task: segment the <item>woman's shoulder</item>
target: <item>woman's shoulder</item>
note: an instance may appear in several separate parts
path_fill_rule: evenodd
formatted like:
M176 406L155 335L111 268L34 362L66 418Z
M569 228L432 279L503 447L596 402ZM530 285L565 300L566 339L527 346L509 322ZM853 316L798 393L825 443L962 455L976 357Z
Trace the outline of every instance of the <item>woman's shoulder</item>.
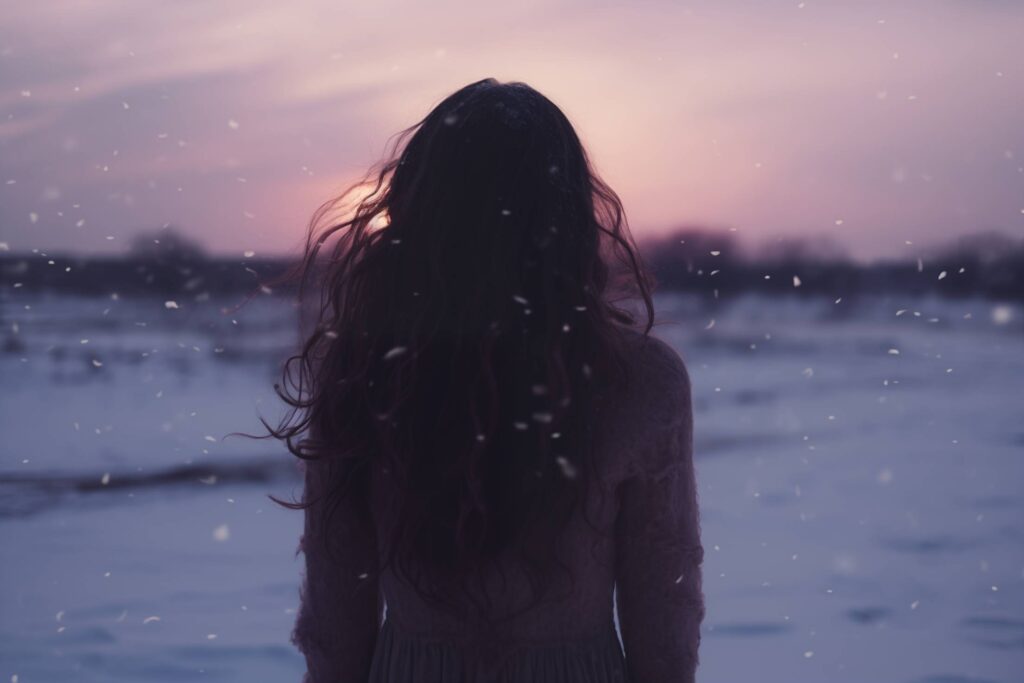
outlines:
M659 469L656 463L644 462L647 458L659 456L648 454L652 446L677 432L692 419L690 379L684 358L673 345L652 333L648 335L623 327L623 348L626 364L627 382L609 402L599 428L607 447L605 456L610 477L617 479L640 470Z
M660 472L673 465L674 456L671 449L658 446L686 431L682 429L691 419L690 379L684 359L672 344L652 333L648 334L622 327L621 337L627 378L626 385L617 390L609 401L605 402L601 418L595 422L601 446L596 452L603 480L613 487L634 476Z
M624 328L629 352L632 375L632 384L637 390L634 400L640 399L647 403L651 403L656 413L663 412L657 408L661 406L668 410L674 410L690 400L690 377L683 355L671 344L653 333L645 334L635 330Z

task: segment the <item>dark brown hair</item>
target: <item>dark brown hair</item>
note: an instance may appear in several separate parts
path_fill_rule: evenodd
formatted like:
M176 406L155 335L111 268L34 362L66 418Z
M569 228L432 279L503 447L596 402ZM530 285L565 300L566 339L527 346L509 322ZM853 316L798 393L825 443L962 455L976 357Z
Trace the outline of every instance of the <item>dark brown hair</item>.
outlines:
M602 403L626 382L624 329L638 325L635 314L617 303L638 299L646 309L645 335L653 327L652 280L641 264L618 197L595 173L575 130L557 106L528 85L485 79L459 89L395 139L388 158L370 171L365 180L319 208L311 220L304 256L292 275L300 280L299 297L312 322L300 350L285 363L282 383L274 386L291 410L277 427L265 426L298 457L325 466L324 529L343 496L368 497L371 468L385 467L395 488L397 511L383 533L384 562L429 601L445 608L459 608L452 596L500 553L513 548L523 560L539 601L550 583L559 536L584 497L593 476L590 455L594 421ZM310 495L302 503L276 502L294 509L308 508ZM354 194L358 199L344 217L337 216Z

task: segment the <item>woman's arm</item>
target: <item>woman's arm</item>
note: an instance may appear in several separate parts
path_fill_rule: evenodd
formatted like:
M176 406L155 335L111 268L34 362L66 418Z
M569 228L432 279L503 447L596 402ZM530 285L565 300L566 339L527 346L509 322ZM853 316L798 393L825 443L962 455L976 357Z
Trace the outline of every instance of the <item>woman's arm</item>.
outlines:
M700 628L705 614L701 565L703 560L692 443L693 423L689 376L676 355L667 366L669 389L662 397L675 417L668 423L656 427L656 433L639 455L636 473L623 482L620 489L620 508L616 531L616 598L620 626L630 679L644 683L689 683L694 681L699 660Z
M315 502L305 510L305 526L298 550L305 554L305 573L302 583L298 616L292 634L292 641L306 657L307 669L301 683L364 683L368 677L383 608L379 587L376 537L371 515L362 496L345 495L333 514L329 534L323 525L321 516L325 503L318 499L330 480L331 465L313 460L305 462L305 500ZM333 555L328 555L327 544L333 547Z

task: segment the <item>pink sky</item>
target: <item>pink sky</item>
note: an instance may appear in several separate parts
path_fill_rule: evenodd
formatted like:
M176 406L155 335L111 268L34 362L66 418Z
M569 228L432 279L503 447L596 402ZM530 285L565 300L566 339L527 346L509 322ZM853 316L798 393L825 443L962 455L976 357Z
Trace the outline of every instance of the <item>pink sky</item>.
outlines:
M526 81L558 103L577 127L600 172L621 195L638 238L688 223L735 228L752 243L778 236L832 234L861 258L898 254L960 234L989 228L1024 236L1024 49L1024 4L1007 0L660 2L365 2L104 2L9 3L0 22L0 241L12 251L120 251L137 232L173 223L217 253L279 253L297 249L312 210L379 158L390 135L419 119L447 93L481 77Z

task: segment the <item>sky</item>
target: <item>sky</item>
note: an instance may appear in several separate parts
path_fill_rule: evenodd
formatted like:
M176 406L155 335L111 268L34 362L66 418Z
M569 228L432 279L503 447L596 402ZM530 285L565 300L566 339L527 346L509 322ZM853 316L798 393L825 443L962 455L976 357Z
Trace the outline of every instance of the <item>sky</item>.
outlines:
M836 239L859 260L904 255L920 246L985 229L1024 237L1024 3L1011 0L789 1L530 0L502 3L455 1L310 2L115 0L4 3L0 25L0 250L97 253L123 251L137 234L173 224L217 254L294 254L316 207L357 179L384 154L389 137L420 119L447 94L482 77L528 82L559 105L575 125L599 172L621 196L637 239L693 225L733 229L749 243L799 235Z

